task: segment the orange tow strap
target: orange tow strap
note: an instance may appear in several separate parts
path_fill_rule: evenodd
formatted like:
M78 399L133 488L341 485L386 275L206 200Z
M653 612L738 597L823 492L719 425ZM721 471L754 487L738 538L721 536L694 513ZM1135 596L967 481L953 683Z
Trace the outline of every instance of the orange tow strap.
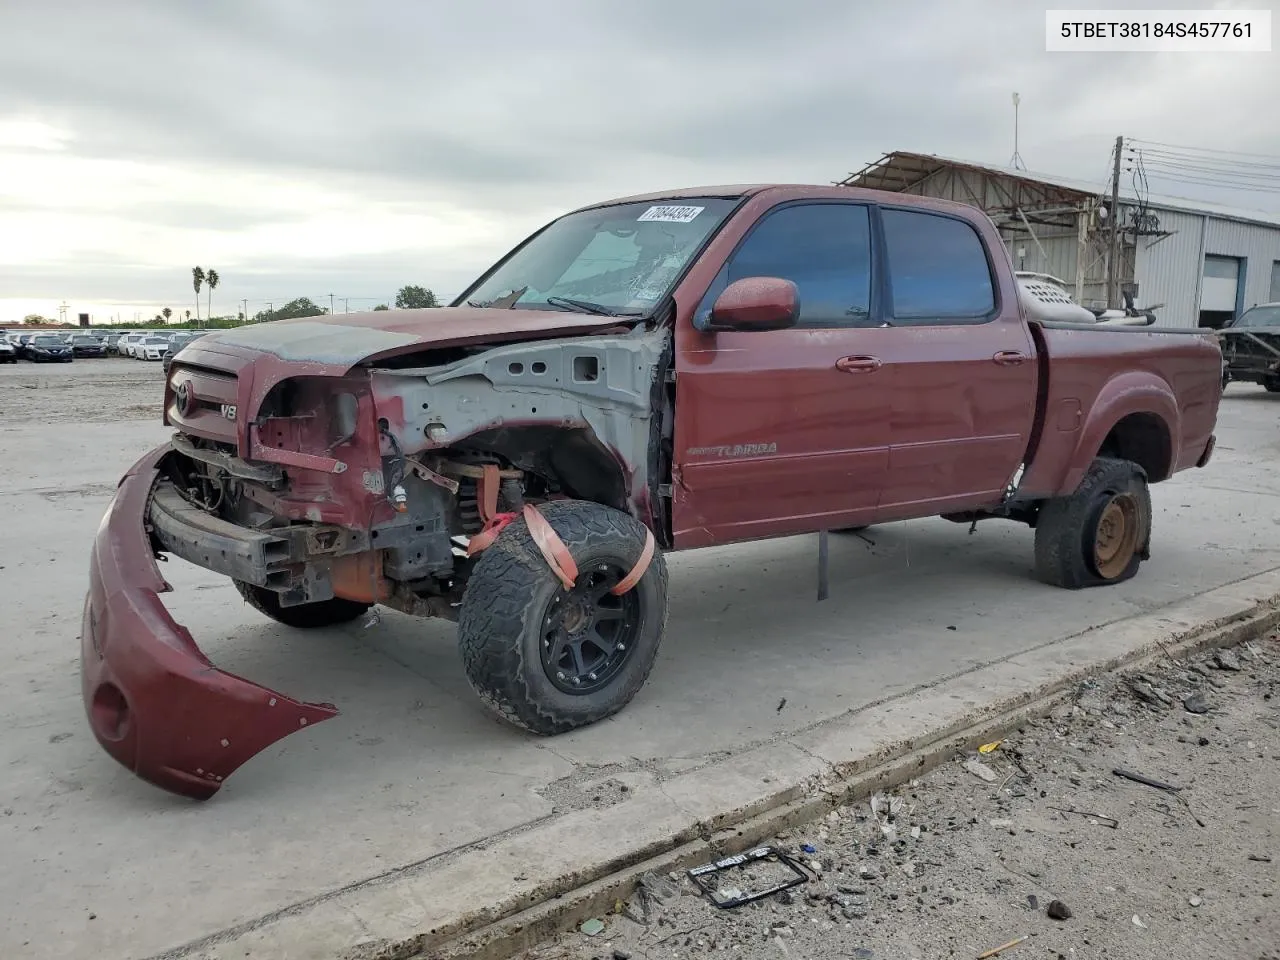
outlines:
M568 548L536 506L526 503L521 514L511 513L491 513L487 509L481 512L489 513L483 530L468 541L467 556L474 556L489 546L506 527L519 516L523 515L533 540L551 570L567 591L573 588L579 573L577 565ZM620 597L636 586L645 574L652 560L656 547L652 532L646 529L646 539L639 558L633 567L609 592Z

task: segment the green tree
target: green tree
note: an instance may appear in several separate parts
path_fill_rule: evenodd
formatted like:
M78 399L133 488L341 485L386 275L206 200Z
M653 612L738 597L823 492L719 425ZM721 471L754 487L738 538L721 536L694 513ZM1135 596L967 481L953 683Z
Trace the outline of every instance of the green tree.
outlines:
M431 289L416 285L406 285L399 290L395 299L395 307L402 309L433 308L440 305L437 297Z
M189 325L191 321L191 310L185 310L185 320Z
M261 311L254 316L254 322L269 322L277 320L321 316L327 312L308 298L302 297L291 301L280 308Z
M170 307L165 307L161 312L164 318L165 323L168 324L172 315L172 311Z
M192 270L193 287L196 295L195 303L196 309L196 323L198 327L200 323L199 306L199 294L206 277L204 270L198 266L194 266Z
M36 314L25 315L24 322L25 325L41 325L51 322L41 315Z
M386 311L390 309L387 304L383 303L384 304L379 304L374 307L374 311Z
M214 269L210 268L206 273L205 279L208 289L208 300L206 316L211 319L212 318L211 305L212 294L220 282L220 278L218 272Z

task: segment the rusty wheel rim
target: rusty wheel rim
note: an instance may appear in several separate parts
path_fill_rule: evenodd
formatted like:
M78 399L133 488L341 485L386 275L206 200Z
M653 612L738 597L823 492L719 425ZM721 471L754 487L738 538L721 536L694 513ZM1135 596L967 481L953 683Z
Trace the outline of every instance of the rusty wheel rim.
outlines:
M1140 528L1138 503L1134 495L1125 493L1116 495L1108 502L1099 515L1094 537L1094 565L1099 576L1105 579L1114 579L1125 572L1137 551Z

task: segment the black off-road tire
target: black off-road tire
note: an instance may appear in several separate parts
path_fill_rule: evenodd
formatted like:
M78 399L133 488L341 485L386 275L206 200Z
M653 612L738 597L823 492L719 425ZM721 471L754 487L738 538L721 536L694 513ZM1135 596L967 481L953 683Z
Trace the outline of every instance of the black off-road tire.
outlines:
M627 632L627 652L606 684L589 692L567 692L552 681L552 668L544 666L544 629L569 596L533 541L524 518L516 518L480 556L465 588L458 621L460 647L468 679L486 706L505 721L538 735L552 736L599 721L621 710L638 693L653 667L667 619L667 570L661 550L657 547L640 581L620 600L631 612L618 630ZM641 556L647 532L637 520L615 509L585 501L552 501L538 507L568 549L579 569L578 587L603 566L625 575Z
M235 587L247 603L269 618L289 627L304 629L312 629L343 624L354 620L369 609L369 604L338 598L285 607L280 606L278 594L261 586L233 580Z
M1265 390L1270 393L1276 393L1280 392L1280 379L1276 378L1272 378L1265 381L1263 384Z
M1125 460L1100 457L1094 460L1075 493L1070 496L1048 500L1040 509L1035 528L1035 570L1037 579L1048 584L1068 589L1117 584L1133 578L1143 560L1149 559L1152 513L1149 490L1145 471L1136 464ZM1104 514L1113 519L1117 510L1128 515L1123 525L1126 531L1119 550L1105 563L1099 560L1098 546L1110 539L1103 534ZM1128 532L1129 523L1134 525L1132 533Z

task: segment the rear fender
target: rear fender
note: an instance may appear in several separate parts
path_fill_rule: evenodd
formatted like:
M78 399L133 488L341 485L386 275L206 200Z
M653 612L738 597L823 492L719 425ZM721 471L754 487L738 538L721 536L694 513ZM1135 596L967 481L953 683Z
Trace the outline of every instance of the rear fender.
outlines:
M1126 417L1137 414L1152 415L1160 420L1169 437L1170 457L1166 473L1178 462L1178 439L1181 434L1181 418L1176 398L1170 385L1157 375L1144 371L1128 371L1113 378L1100 390L1092 406L1065 474L1055 492L1056 496L1067 496L1075 491L1112 430Z

